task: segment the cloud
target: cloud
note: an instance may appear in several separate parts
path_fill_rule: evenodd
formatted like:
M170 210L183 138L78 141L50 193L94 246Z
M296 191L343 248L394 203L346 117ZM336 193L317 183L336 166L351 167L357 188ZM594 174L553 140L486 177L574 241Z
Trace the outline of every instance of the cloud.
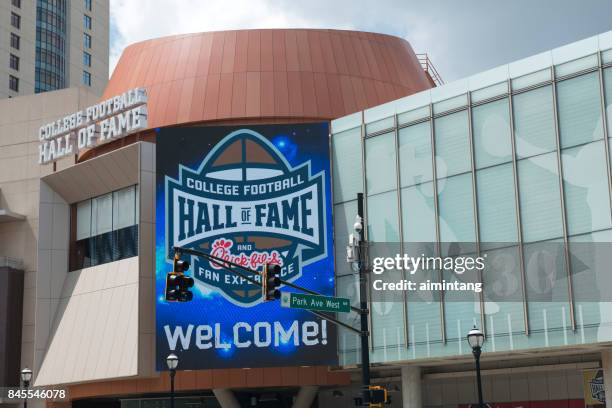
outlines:
M399 36L409 41L416 53L427 52L443 77L447 82L612 29L612 22L608 17L612 12L612 3L608 0L591 0L587 3L573 0L514 0L510 2L499 0L472 0L468 1L444 0L425 1L413 0L110 0L111 30L110 71L112 72L124 48L134 42L176 34L220 30L258 28L322 28L372 31Z
M221 0L149 0L145 1L123 0L110 0L111 28L110 72L112 72L124 48L133 43L153 38L186 33L222 30L260 28L330 28L329 23L321 20L315 15L299 15L290 10L290 5L266 0L234 0L230 2ZM348 29L355 28L350 24L334 24L333 28Z

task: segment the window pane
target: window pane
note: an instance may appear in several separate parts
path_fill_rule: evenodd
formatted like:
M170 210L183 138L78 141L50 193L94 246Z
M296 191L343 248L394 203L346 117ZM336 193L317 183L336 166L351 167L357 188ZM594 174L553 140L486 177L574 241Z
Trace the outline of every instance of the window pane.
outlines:
M440 222L440 242L474 242L475 240L472 186L471 174L463 174L438 181L439 210Z
M611 224L610 213L610 204L605 153L603 142L601 141L577 147L563 150L562 155L562 162L566 209L567 213L568 233L574 235L609 228Z
M367 191L368 195L374 194L391 190L396 188L396 162L394 133L386 133L386 134L366 139L366 169Z
M559 125L561 145L563 147L573 146L595 140L601 139L603 136L601 103L598 74L595 72L589 74L580 76L575 78L559 82L557 85L557 90L559 117Z
M525 323L523 313L523 298L520 259L517 245L509 247L486 251L482 256L486 256L486 266L483 272L484 292L485 303L484 307L486 318L488 336L494 335L498 349L510 349L513 340L510 336L525 333Z
M435 242L436 238L434 200L433 183L429 182L414 186L403 188L401 192L402 207L403 229L404 240L407 242Z
M437 176L440 178L465 172L471 170L468 121L467 111L463 111L435 119L436 166L437 172Z
M357 200L353 200L342 204L334 205L334 230L336 275L343 275L353 272L346 260L346 246L348 243L349 234L355 233L353 227L357 213Z
M76 240L80 240L91 236L91 200L87 200L77 204L76 234Z
M368 197L367 206L368 239L373 242L399 242L398 210L397 209L397 193L394 191L389 192Z
M362 191L362 164L360 134L360 127L332 135L332 147L334 190L334 202L336 203L355 199L357 193Z
M401 182L401 186L409 186L433 180L432 179L432 162L430 122L424 122L415 125L400 129L399 135L400 172Z
M612 67L605 69L603 73L604 77L605 98L606 102L607 121L608 137L612 137Z
M562 236L562 228L560 196L557 161L555 152L544 155L518 161L518 168L519 194L520 202L523 236L524 242L529 242Z
M480 170L476 173L477 181L477 189L479 221L480 231L480 241L484 243L502 242L509 243L517 241L517 233L513 170L511 163Z
M105 195L92 199L92 236L103 234L112 231L112 193L110 193Z
M472 111L476 169L510 161L512 156L509 117L509 104L507 98L494 102L474 107Z
M543 345L549 346L556 345L562 345L563 335L548 335L547 331L558 332L562 329L570 329L568 288L567 283L567 273L565 269L564 246L563 241L546 241L548 242L533 243L525 246L524 250L529 322L536 339L540 338ZM562 344L553 344L557 342Z
M113 230L117 230L123 228L136 224L135 209L135 187L133 186L114 192L113 195Z
M517 157L527 157L551 151L556 149L556 140L554 122L552 91L551 86L547 86L516 95L513 98L514 122L516 141Z

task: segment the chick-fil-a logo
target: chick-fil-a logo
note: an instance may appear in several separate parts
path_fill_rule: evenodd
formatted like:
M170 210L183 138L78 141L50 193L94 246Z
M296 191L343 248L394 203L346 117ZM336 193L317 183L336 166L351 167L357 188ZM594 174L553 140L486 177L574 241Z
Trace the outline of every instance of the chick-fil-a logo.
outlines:
M212 246L211 255L229 262L251 269L258 270L266 264L273 264L283 266L283 261L280 254L277 250L267 251L254 251L249 253L245 252L241 252L233 253L232 250L234 243L231 239L218 239L213 242ZM218 270L224 268L216 262L210 262L211 267Z

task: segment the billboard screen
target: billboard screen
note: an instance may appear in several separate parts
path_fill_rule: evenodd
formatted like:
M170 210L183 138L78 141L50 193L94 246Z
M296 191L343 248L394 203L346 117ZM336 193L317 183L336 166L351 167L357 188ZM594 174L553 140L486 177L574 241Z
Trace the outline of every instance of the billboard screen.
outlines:
M188 274L194 277L193 300L189 302L167 302L164 297L166 273L172 271L173 246L197 249L258 271L267 263L280 264L282 279L327 295L334 295L329 137L327 122L309 124L170 128L158 130L156 153L156 358L158 370L166 370L166 356L172 352L179 356L179 369L194 369L337 364L336 333L331 324L303 310L281 308L279 301L262 302L261 286L248 282L222 268L199 257L183 256L191 265ZM282 286L281 291L292 291Z

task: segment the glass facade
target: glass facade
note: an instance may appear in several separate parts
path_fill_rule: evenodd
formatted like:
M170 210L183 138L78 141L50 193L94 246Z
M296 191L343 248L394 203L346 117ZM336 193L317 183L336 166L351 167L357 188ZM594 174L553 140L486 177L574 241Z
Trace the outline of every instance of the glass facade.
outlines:
M73 205L72 218L71 260L70 271L106 263L138 255L138 221L139 217L138 204L138 186L132 186L77 203Z
M603 57L612 52L606 49L558 62L552 56L549 65L535 64L531 70L519 61L495 80L467 81L455 86L447 85L332 122L336 268L338 275L338 296L355 296L358 276L346 264L343 253L356 213L356 194L364 191L368 242L391 243L405 249L414 243L429 244L427 251L451 255L457 250L450 242L470 243L459 252L494 255L497 261L485 267L481 277L484 284L482 296L447 293L440 300L419 291L420 301L411 301L409 291L400 302L372 303L372 325L371 352L374 363L467 354L464 336L474 323L486 331L488 352L610 341L597 301L585 302L593 288L582 272L594 261L578 243L612 242L611 172L612 134L612 59ZM340 364L359 364L359 343L356 335L340 330ZM489 298L500 290L511 296L511 301L495 302ZM432 280L456 278L445 272ZM547 284L552 278L554 287Z
M67 30L66 24L67 18L67 5L66 0L37 0L36 19L36 50L35 73L35 92L37 93L60 89L65 87L66 81L66 66L67 40L66 42Z

